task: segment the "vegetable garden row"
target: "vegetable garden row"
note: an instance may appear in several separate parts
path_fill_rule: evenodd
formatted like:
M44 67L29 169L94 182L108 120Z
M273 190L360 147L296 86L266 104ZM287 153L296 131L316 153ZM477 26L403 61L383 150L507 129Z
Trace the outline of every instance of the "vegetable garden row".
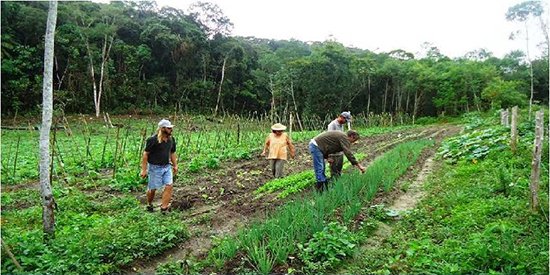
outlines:
M148 260L183 246L196 236L192 228L200 228L218 212L211 212L193 219L186 218L195 208L173 212L167 215L145 212L138 198L144 191L145 186L138 176L138 164L144 138L154 129L146 119L124 122L124 128L105 128L99 123L80 123L80 127L70 125L72 136L61 130L55 134L53 191L58 207L56 213L56 238L48 243L42 242L40 201L36 184L36 140L29 138L30 132L2 131L2 241L8 249L3 249L2 273L96 273L131 272L133 266L147 266ZM169 259L153 267L157 273L185 274L219 272L223 273L336 272L345 266L363 268L355 259L378 226L378 220L388 219L383 209L372 207L374 198L400 189L400 180L405 174L412 173L422 155L437 149L442 138L455 132L445 133L445 127L429 128L405 126L391 127L367 127L358 120L353 126L365 138L354 150L362 162L369 162L366 174L344 173L326 193L312 192L313 175L305 152L294 161L299 168L283 179L268 180L243 189L244 199L233 193L226 201L243 200L273 205L256 212L266 211L267 215L250 215L249 221L228 234L214 236L207 253L196 258L191 257ZM183 189L202 189L203 184L225 188L228 193L231 188L215 181L204 183L199 180L232 169L232 164L263 162L253 158L260 150L269 121L263 120L226 118L224 122L194 123L197 119L183 117L176 121L176 137L180 159L186 168L175 182L184 184ZM494 153L507 150L506 128L494 125L496 118L482 119L474 115L463 119L468 123L464 134L443 143L438 156L450 163L477 163ZM293 141L303 145L320 130L292 132ZM526 123L520 126L521 144L528 147L532 124ZM397 270L379 265L374 271ZM203 202L224 206L221 201ZM524 270L545 270L536 262L537 269ZM6 251L10 251L14 259L9 258ZM540 189L548 191L547 183ZM415 270L404 268L401 272ZM211 220L209 226L217 226Z

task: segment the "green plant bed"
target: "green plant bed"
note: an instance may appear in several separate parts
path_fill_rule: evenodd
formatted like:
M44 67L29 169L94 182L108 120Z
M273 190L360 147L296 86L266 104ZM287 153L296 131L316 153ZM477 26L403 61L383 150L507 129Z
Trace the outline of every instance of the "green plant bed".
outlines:
M313 193L284 205L271 214L267 220L254 223L249 227L238 232L236 238L229 238L224 240L209 253L209 261L220 268L223 263L233 258L239 251L244 254L248 262L258 273L269 273L275 265L284 264L289 256L297 253L297 244L305 244L317 232L322 231L329 222L335 219L335 210L345 208L345 219L351 219L360 212L361 206L371 200L380 187L388 190L396 179L402 175L411 164L415 163L423 148L434 143L426 140L401 144L374 161L369 167L364 175L357 173L345 174L337 180L332 188L322 194Z
M285 198L290 195L296 193L300 192L307 188L315 183L315 175L312 170L308 170L282 178L278 178L267 182L256 190L254 193L259 197L266 193L270 193L280 191L277 197L280 198ZM359 153L355 155L357 160L362 161L367 155ZM343 166L342 171L347 169L352 165L348 162L345 162ZM325 169L325 173L329 173L330 169L329 165L326 165Z
M2 237L4 242L10 246L13 253L24 270L18 270L12 261L2 249L2 273L9 274L17 273L34 274L107 274L119 271L124 266L137 259L142 259L159 254L188 237L188 232L180 217L175 213L165 216L158 213L147 213L134 197L115 198L101 203L94 202L88 195L72 190L65 195L57 198L58 209L56 213L56 229L55 238L46 245L43 241L42 222L41 218L42 207L38 205L21 210L2 211Z

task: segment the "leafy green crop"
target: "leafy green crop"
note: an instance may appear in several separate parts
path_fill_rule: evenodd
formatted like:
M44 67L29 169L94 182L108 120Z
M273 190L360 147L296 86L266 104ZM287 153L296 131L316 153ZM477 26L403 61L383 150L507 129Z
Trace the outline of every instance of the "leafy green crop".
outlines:
M455 163L460 160L474 161L474 162L484 158L490 151L497 150L501 150L507 147L509 139L508 134L508 130L505 128L498 128L494 129L490 128L491 129L478 130L456 137L446 140L441 146L438 152L438 156L440 156L450 163Z
M280 195L279 193L278 198L284 198L292 194L297 193L303 190L309 186L315 183L315 175L312 170L308 170L300 173L295 174L282 178L278 178L267 182L256 190L254 193L259 196L263 193L269 193L281 190ZM365 158L365 154L359 153L355 155L357 160L360 161ZM345 162L343 166L343 170L349 168L350 164L349 162ZM330 170L328 164L325 168L326 174Z
M307 270L313 272L323 272L338 265L342 260L342 259L351 255L356 247L357 241L355 235L348 230L347 227L343 226L336 222L330 222L322 231L316 232L310 240L305 244L298 244L300 258L304 263Z
M3 211L2 239L9 245L23 268L22 273L104 274L116 272L136 259L148 257L159 254L188 237L187 229L176 214L164 216L157 213L146 213L137 200L132 197L116 198L99 203L90 199L92 198L71 188L66 195L57 197L58 211L56 211L56 237L48 243L43 242L41 214L42 207L38 205L21 210ZM11 260L3 254L2 273L10 274L19 272Z

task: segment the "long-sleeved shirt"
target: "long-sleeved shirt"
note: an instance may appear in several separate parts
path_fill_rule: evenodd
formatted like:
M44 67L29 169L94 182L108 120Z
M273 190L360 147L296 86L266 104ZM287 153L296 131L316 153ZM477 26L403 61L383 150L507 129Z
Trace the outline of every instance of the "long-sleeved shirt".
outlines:
M314 138L317 146L323 154L326 159L330 154L334 154L343 151L347 159L354 165L359 164L350 149L351 144L348 138L347 134L339 131L328 131L320 134Z
M344 125L339 123L338 119L336 119L329 123L327 129L329 131L339 131L344 132ZM339 157L343 156L343 152L337 152L339 153L332 154L330 155L335 157Z

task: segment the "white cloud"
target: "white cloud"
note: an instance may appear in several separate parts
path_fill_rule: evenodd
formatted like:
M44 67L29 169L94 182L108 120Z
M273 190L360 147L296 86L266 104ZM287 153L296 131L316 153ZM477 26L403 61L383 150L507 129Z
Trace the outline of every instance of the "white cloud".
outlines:
M462 56L470 51L485 48L499 58L513 50L525 50L525 38L512 41L508 39L510 32L523 28L521 24L506 21L505 14L509 7L521 2L521 0L340 0L324 0L210 0L219 6L235 25L233 35L273 39L297 39L303 41L324 41L331 36L345 45L382 52L401 49L414 53L418 52L423 42L428 42L439 48L442 53L451 57ZM184 10L194 1L188 0L177 1L157 0L159 6L168 5ZM532 26L531 34L540 34L533 38L531 50L534 55L540 55L541 51L534 48L542 39L540 27Z

